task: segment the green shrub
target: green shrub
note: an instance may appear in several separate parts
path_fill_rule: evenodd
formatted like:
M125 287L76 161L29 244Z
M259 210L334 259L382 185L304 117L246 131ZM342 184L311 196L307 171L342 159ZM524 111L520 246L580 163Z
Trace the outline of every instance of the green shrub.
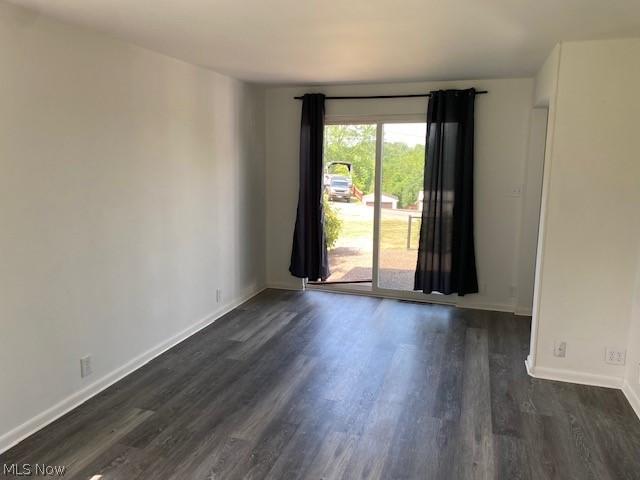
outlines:
M327 247L329 249L333 248L339 237L342 229L342 221L338 216L336 211L325 196L323 196L324 225Z

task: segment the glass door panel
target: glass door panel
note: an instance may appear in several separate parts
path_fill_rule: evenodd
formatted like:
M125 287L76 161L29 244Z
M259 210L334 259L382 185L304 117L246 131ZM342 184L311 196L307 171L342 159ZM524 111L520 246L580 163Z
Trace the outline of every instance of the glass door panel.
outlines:
M414 275L417 259L417 252L421 222L421 216L425 154L426 123L383 123L382 128L382 140L380 174L379 226L378 269L378 288L385 289L407 291L413 291Z
M324 283L354 283L367 285L370 289L373 276L373 238L375 173L376 157L376 137L377 127L375 123L364 124L329 124L325 126L324 137L324 196L325 232L327 238L329 262L331 275Z

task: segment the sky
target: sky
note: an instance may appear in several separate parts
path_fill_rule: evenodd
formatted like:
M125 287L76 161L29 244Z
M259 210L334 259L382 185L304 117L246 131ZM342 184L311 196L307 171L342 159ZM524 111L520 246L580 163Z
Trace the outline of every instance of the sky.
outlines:
M425 143L426 131L426 123L398 123L394 124L384 124L384 142L402 142L412 146Z

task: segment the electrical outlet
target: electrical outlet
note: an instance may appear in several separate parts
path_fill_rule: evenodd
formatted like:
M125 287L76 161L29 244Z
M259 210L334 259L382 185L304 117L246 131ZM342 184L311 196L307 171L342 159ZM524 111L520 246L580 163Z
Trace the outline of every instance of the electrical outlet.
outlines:
M563 342L555 342L554 347L554 356L562 358L566 357L566 342L562 341Z
M613 348L607 348L605 356L605 362L609 364L618 365L624 365L626 358L626 350L617 350Z
M515 285L511 285L509 290L510 296L510 298L516 298L517 296L517 288Z
M216 302L219 303L222 301L222 291L221 289L217 289L216 292Z
M91 374L92 372L91 356L87 356L80 359L81 374L81 378L83 378Z
M520 197L522 194L522 186L520 185L514 185L511 189L509 193L509 196L514 197Z

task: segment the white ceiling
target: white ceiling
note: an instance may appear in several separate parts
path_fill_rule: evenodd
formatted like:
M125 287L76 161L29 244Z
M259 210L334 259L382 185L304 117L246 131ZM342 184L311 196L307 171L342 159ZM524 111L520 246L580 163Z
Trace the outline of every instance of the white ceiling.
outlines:
M461 79L530 76L536 71L554 44L561 40L572 40L640 36L640 0L289 0L14 0L19 4L49 15L94 28L139 45L249 81L286 84Z

